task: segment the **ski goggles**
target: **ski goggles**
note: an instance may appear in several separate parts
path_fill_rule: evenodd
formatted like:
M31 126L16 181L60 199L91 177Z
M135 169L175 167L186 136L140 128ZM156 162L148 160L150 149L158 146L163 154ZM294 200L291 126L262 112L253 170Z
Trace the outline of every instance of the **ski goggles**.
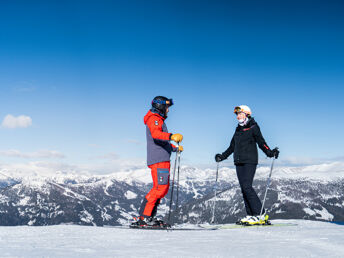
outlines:
M243 112L242 108L238 106L234 108L234 113L237 114L241 112Z
M172 106L174 104L172 99L167 99L169 100L153 100L152 103L159 104L167 105L168 106Z

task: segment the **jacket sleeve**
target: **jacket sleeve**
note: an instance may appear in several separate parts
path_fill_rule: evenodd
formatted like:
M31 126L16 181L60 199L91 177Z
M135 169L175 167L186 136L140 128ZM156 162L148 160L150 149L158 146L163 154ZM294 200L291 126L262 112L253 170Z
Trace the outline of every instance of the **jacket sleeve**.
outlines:
M148 127L150 131L153 138L154 139L169 141L170 139L171 133L169 133L163 132L162 128L163 122L162 120L155 117L151 117L147 122L146 124Z
M222 153L222 155L226 160L234 151L235 144L234 140L234 137L233 135L230 145L225 152Z
M255 125L253 129L253 135L260 149L267 155L271 152L271 149L270 149L262 135L262 134L258 125Z
M172 144L171 143L172 150L173 152L177 152L178 151L178 147Z

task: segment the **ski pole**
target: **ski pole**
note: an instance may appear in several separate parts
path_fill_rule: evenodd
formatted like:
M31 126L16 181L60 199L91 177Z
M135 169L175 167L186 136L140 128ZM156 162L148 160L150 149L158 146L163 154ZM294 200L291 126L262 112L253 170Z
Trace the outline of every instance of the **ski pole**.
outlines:
M174 169L172 182L171 193L169 208L168 218L168 222L171 224L170 222L171 212L173 200L174 183L175 179L175 175L177 164L178 155L176 154L175 162L174 165ZM179 147L178 143L177 146L178 147Z
M275 158L276 157L273 157L273 161L272 162L270 171L269 176L268 178L265 192L263 202L260 213L259 219L261 220L261 217L263 212L266 199L267 194L269 187L271 179L273 169Z
M218 176L219 166L219 162L217 162L216 178L215 183L215 187L214 200L213 213L211 223L214 223L215 221L215 210L216 206L217 192L217 186Z
M178 162L177 177L177 182L176 197L176 211L178 210L179 198L179 180L180 176L179 178L180 172L180 158L181 154L179 150L178 150L177 154L178 160L177 164Z

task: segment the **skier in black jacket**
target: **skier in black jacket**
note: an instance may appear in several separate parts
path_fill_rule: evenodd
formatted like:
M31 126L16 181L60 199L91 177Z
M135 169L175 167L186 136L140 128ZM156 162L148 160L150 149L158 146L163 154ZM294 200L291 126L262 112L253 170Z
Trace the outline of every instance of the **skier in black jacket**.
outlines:
M226 151L221 154L216 154L215 158L216 162L220 162L228 158L234 152L234 163L236 166L237 175L242 192L246 210L247 216L238 222L242 224L260 224L268 218L263 210L262 217L259 217L262 206L261 202L252 186L253 180L258 162L258 155L257 144L262 151L269 157L273 157L278 158L279 152L278 148L271 150L265 141L261 133L259 126L251 115L252 113L249 107L244 105L235 107L234 112L236 114L239 123L234 134L229 147Z

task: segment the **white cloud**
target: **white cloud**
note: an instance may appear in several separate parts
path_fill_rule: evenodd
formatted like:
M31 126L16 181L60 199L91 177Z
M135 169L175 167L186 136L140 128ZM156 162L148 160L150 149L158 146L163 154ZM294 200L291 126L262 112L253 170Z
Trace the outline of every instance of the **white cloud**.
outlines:
M65 156L61 153L57 151L53 150L42 150L35 152L30 152L24 153L18 150L7 150L5 151L0 151L0 156L2 156L18 158L32 159L43 158L47 159L52 158L59 158L57 159L65 158Z
M69 174L80 175L105 175L120 172L127 171L125 172L135 171L139 169L147 170L149 173L149 169L147 168L145 160L137 159L130 160L123 160L113 161L98 163L87 163L77 164L55 161L33 161L18 163L20 162L12 163L0 163L0 178L1 174L14 177L18 176L25 176L29 177L34 176L56 176L60 174ZM147 174L150 176L150 173Z
M69 174L82 173L75 166L63 163L57 162L50 162L34 161L29 162L25 163L4 164L0 164L0 176L15 177L32 177L37 175L41 177L46 176L54 176L60 174Z
M17 92L23 92L23 93L36 91L37 89L37 87L33 86L24 86L20 87L16 87L15 90Z
M35 84L34 82L28 81L20 81L16 82L16 85L12 86L12 90L17 93L28 93L36 91L38 88Z
M288 157L278 158L274 163L274 167L299 167L316 165L320 165L326 163L344 162L344 156L340 156L331 158L299 157L294 157L290 156ZM197 163L193 162L188 159L183 159L182 164L185 164L202 169L212 169L217 166L215 162L211 163ZM267 158L262 155L261 156L258 163L258 167L270 167L272 163L272 158ZM235 168L232 157L229 157L228 159L220 163L220 167Z
M32 121L31 117L23 115L18 116L16 117L10 114L7 114L2 122L2 127L7 128L13 129L16 128L26 128L31 126L32 125Z

